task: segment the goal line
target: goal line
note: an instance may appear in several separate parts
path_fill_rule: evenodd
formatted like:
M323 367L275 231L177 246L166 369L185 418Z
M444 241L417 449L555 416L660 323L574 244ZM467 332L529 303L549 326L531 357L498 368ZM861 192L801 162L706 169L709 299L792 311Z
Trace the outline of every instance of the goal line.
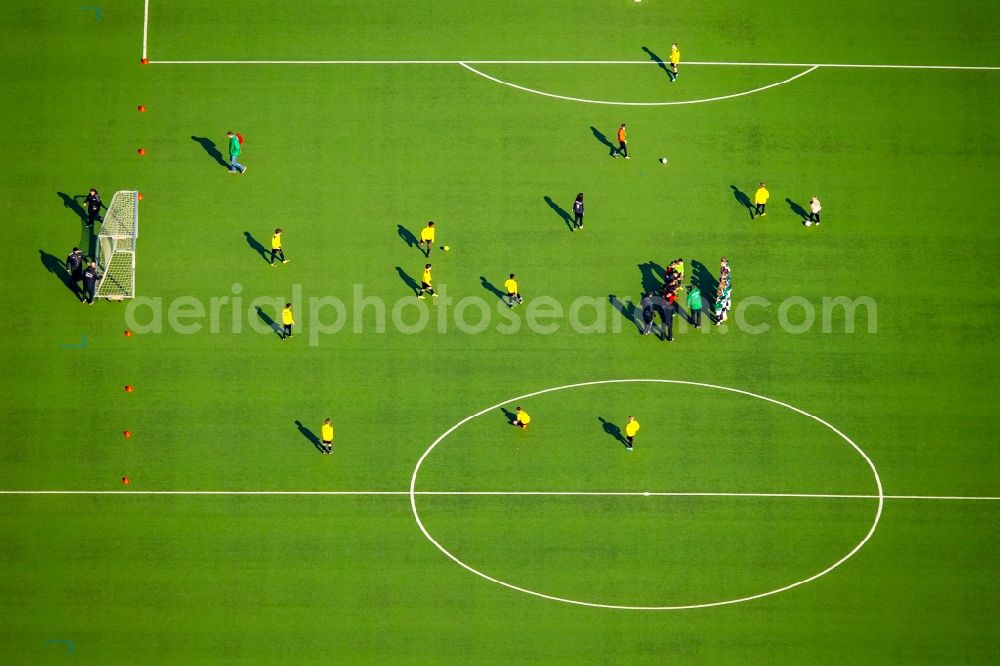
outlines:
M487 60L466 59L462 60L446 59L319 59L312 60L292 59L198 59L152 60L148 64L169 65L657 65L661 64L654 60ZM911 64L831 63L744 62L740 61L686 61L683 66L767 67L802 68L878 69L979 71L1000 71L1000 66L929 65Z

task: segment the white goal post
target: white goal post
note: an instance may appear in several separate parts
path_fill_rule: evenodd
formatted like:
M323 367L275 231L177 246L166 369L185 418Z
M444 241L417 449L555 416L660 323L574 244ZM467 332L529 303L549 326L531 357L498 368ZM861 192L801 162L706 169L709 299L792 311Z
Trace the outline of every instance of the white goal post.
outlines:
M138 232L138 191L116 191L108 207L97 238L97 255L95 259L101 276L97 288L97 297L112 300L121 300L135 297L135 284L136 248Z

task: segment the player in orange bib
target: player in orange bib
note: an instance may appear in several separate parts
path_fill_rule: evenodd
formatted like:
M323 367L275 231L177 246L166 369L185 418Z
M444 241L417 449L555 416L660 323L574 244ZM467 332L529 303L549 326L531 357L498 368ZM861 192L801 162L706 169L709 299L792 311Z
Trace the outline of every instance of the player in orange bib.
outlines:
M629 158L627 148L627 135L625 123L622 123L618 130L617 137L619 143L619 147L615 152L615 157L617 157L620 152L624 157L627 161Z

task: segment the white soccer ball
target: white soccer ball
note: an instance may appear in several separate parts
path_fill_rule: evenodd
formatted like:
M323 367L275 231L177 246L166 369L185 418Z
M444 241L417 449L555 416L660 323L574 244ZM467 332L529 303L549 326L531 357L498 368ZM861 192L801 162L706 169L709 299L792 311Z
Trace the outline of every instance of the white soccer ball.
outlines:
M813 224L812 221L808 220L806 220L805 222L804 220L804 225L808 227L812 225Z
M667 164L668 160L666 157L661 157L659 161L660 161L661 164Z

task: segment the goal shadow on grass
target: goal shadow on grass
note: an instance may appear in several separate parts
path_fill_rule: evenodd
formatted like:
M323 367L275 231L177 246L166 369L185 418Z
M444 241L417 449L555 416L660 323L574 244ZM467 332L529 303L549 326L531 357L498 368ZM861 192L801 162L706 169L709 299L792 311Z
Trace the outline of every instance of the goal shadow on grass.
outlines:
M59 258L40 249L39 252L41 263L48 271L56 276L66 288L70 290L78 300L83 300L82 292L78 285L72 279L67 271L65 263Z
M228 168L230 165L225 160L214 142L206 137L199 137L191 135L191 139L200 145L211 158L212 158L220 165Z
M323 453L325 450L319 437L312 431L298 420L296 420L295 423L301 435L307 439L319 452Z

